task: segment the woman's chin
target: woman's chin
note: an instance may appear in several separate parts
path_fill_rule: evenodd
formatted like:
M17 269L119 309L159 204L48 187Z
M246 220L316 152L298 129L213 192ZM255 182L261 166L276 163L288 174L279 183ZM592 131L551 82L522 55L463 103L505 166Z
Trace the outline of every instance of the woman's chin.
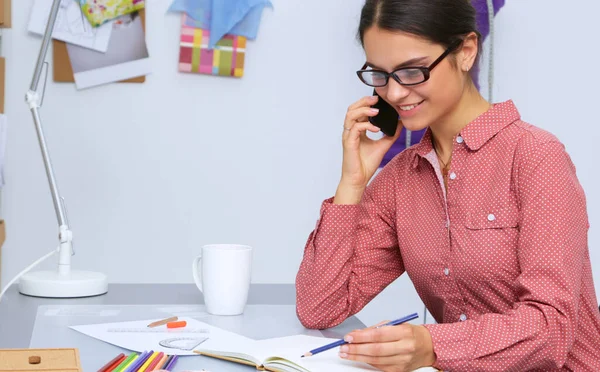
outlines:
M402 124L405 129L415 132L418 131L425 129L428 125L421 120L413 120L412 118L408 118L406 119L402 119Z

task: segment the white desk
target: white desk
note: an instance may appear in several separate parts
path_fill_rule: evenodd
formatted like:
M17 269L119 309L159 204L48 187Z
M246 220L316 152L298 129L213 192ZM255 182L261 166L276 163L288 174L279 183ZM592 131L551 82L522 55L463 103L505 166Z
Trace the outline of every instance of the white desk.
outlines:
M0 304L0 348L57 347L74 347L79 349L83 370L87 372L97 370L109 360L121 352L130 352L88 337L75 336L67 331L67 325L56 328L36 328L36 344L31 345L38 306L49 305L176 305L204 304L202 295L193 284L110 284L108 294L95 297L76 299L51 299L27 297L19 294L16 285L10 288ZM291 312L295 303L295 289L293 284L252 284L248 301L248 305L285 305L285 313L275 311L272 318L251 310L239 317L221 317L220 321L235 332L254 338L258 331L263 332L264 328L277 327L277 332L291 335L304 332L313 332L304 329ZM182 357L173 371L206 368L212 372L243 371L249 372L256 369L249 367L203 357ZM340 326L320 332L325 337L342 337L345 333L365 326L355 317L351 317ZM69 337L73 337L78 341L71 343ZM284 321L277 324L278 317Z

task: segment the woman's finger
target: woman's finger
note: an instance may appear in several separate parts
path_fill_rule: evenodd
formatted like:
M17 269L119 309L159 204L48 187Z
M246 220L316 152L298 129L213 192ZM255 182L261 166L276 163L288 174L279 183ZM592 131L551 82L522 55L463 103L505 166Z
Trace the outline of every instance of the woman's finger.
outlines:
M379 110L368 107L364 107L348 112L344 122L344 129L349 131L353 127L356 122L362 122L368 120L368 117L374 116L378 114Z
M380 128L377 127L370 123L371 122L365 121L367 122L359 122L353 125L351 129L347 130L344 130L342 141L344 145L349 145L347 144L355 145L361 141L368 140L366 133L368 131L375 133L380 132Z
M379 110L375 108L367 107L362 107L351 111L347 113L345 122L346 121L364 121L364 118L375 116L379 113Z
M395 355L400 354L396 342L383 342L381 343L372 343L352 344L342 345L340 348L340 353L344 353L350 355L377 356L391 356Z
M344 337L347 342L355 344L360 343L376 343L397 341L413 337L411 325L398 325L396 326L385 326L378 328L366 329L356 332L353 331Z
M366 133L367 130L376 133L382 131L378 127L367 121L363 121L365 122L358 122L353 125L349 130L345 130L346 135L349 137L359 139L360 135Z
M374 105L378 100L378 96L365 96L348 107L348 112L360 107Z

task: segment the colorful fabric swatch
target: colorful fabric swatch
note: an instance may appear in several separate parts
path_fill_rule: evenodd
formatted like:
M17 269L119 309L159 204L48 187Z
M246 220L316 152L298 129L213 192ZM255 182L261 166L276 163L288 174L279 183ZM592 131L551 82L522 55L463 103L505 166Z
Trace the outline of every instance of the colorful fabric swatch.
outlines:
M213 49L208 48L210 36L209 30L190 26L186 19L187 15L183 14L180 43L179 68L179 72L185 72L235 77L242 77L244 70L244 64L246 44L247 38L242 36L227 34L218 41Z
M96 27L101 25L120 16L128 14L144 9L145 5L145 0L79 0L83 13L89 21L92 26Z

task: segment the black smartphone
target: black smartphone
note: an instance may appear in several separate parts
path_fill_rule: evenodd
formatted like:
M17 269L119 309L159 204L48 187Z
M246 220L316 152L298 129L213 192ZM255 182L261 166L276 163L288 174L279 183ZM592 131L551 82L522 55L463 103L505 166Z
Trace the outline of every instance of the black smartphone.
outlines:
M399 117L398 112L381 97L374 90L372 94L379 97L377 103L371 107L379 109L378 115L369 117L369 121L374 125L380 128L383 133L388 136L393 137L395 134L397 129Z

